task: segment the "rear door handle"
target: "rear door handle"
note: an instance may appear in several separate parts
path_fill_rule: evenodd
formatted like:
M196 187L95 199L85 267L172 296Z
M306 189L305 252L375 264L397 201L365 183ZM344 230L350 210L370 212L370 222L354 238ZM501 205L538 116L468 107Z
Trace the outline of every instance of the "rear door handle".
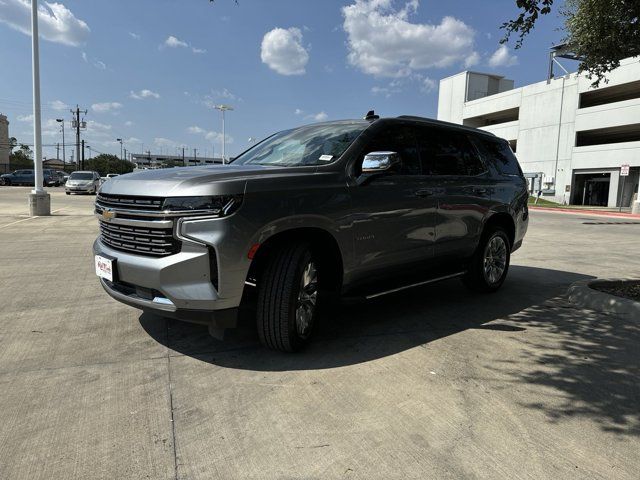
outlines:
M483 194L487 193L488 190L485 188L481 187L477 187L473 189L474 193L479 194Z
M431 196L435 193L433 189L429 188L424 188L426 189L421 189L416 191L415 194L416 196L421 197L426 197Z

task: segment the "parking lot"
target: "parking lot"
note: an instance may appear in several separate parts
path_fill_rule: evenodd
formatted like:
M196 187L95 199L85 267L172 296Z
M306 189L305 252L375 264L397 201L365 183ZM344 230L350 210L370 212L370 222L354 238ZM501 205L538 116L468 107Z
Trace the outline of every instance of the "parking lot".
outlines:
M640 319L577 309L563 297L570 283L591 278L638 277L640 270L640 222L533 211L525 245L513 256L509 279L499 292L489 297L470 293L454 280L338 309L322 326L318 339L306 351L291 356L262 349L250 324L229 333L223 342L209 337L205 328L142 314L107 297L94 274L91 246L99 230L92 214L93 196L66 196L61 188L51 190L52 217L27 218L27 188L0 186L0 479L141 478L161 479L264 478L637 478L640 462Z

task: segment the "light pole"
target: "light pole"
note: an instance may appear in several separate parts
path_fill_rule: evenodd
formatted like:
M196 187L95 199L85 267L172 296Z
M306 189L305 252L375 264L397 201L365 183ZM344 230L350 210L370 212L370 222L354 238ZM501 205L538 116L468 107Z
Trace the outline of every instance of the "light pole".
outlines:
M61 123L62 133L62 140L63 160L63 165L66 165L66 161L65 144L65 136L64 119L56 119L56 122Z
M222 159L223 165L226 164L226 144L225 121L225 111L234 111L234 108L228 105L216 105L214 108L222 112L222 136L223 134L222 143Z
M89 159L93 158L92 157L92 155L91 146L87 145L84 146L89 150Z
M35 150L34 167L34 188L29 195L29 206L30 216L39 216L50 215L50 196L43 188L42 144L41 140L41 115L40 92L39 57L38 16L38 0L31 0L31 7L32 58L33 102L34 130L34 146Z
M116 141L120 143L121 150L120 159L123 160L123 142L122 138L117 138Z

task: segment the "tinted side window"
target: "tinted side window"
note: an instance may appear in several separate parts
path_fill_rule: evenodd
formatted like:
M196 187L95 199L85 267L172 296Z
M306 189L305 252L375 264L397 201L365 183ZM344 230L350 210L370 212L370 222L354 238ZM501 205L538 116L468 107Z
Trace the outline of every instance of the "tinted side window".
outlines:
M364 148L363 156L374 151L391 151L396 152L400 155L401 161L401 168L399 173L406 174L418 175L422 173L418 151L413 131L410 127L401 125L393 125L379 130Z
M488 158L494 163L500 174L507 175L521 176L522 175L520 167L516 158L507 142L483 138L477 138L477 141L483 149Z
M431 175L475 176L487 170L479 157L474 147L464 133L423 126L418 128L418 142L421 160L426 174Z

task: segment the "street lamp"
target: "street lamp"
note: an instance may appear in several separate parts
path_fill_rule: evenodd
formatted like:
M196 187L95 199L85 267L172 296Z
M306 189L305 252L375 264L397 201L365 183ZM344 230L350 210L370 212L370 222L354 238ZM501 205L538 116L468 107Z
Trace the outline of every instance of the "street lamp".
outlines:
M66 165L66 161L65 144L65 134L64 123L64 119L56 119L56 122L61 123L62 133L62 138L63 158L63 165Z
M121 153L120 158L122 161L123 157L123 139L119 138L117 138L116 141L120 143L121 149Z
M228 105L216 105L214 108L222 112L222 133L223 137L222 140L222 158L223 166L226 162L226 145L225 122L225 111L234 111L234 108Z

